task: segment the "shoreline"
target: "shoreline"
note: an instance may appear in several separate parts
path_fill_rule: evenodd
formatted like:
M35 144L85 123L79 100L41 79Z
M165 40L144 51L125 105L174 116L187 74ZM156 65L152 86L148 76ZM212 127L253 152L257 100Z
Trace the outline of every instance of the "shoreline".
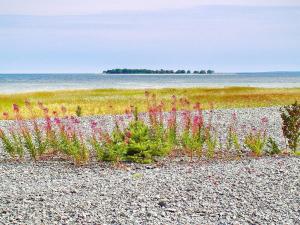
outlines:
M187 98L193 104L200 102L204 109L208 109L213 102L215 109L245 108L260 107L273 107L291 104L296 100L300 98L300 88L272 88L268 89L264 88L229 87L225 88L178 88L128 90L130 89L106 89L84 90L73 90L42 92L25 93L19 94L0 94L0 113L7 112L12 112L12 105L17 104L22 108L26 99L35 104L42 101L50 111L58 111L62 105L68 109L70 115L74 115L78 105L82 108L83 116L111 114L121 114L132 105L136 106L140 112L145 112L147 107L145 94L145 90L147 90L152 94L156 95L157 101L163 101L166 105L165 111L170 110L170 101L173 95L179 98Z
M90 90L95 89L104 89L108 88L123 89L134 89L138 90L143 89L180 88L190 87L188 88L207 87L213 88L232 87L250 87L273 88L300 88L300 72L271 73L237 73L215 74L206 75L178 74L169 75L161 74L120 74L107 74L83 73L79 74L75 73L55 74L0 74L0 92L9 94L27 92L32 92L48 90L73 90L86 89Z
M132 90L137 91L157 91L178 90L213 90L240 89L267 90L299 90L300 92L300 84L294 87L269 87L247 86L229 86L231 85L225 86L220 85L218 86L201 86L179 87L175 87L177 86L171 87L131 87L117 88L119 87L113 88L73 88L75 89L69 88L42 90L35 90L20 92L11 92L7 93L0 90L0 97L3 96L19 95L26 94L36 94L41 93L45 94L47 93L66 92L64 93L71 92L80 92L99 91L97 92L106 91L128 91Z
M176 86L172 87L173 86L161 87L146 86L132 87L127 87L105 88L84 88L86 87L80 88L70 88L46 89L45 91L45 88L41 89L24 91L6 92L1 92L1 89L0 92L0 97L3 96L19 95L26 94L50 93L63 92L78 92L99 91L110 91L108 90L117 91L131 91L129 90L138 91L148 90L151 91L176 90L181 90L198 89L205 90L218 89L216 90L225 89L229 89L233 88L242 89L249 89L272 90L296 90L300 89L300 84L293 86L284 87L280 86L267 86L247 85L249 86L243 85L211 85L203 84L203 86L196 85L192 85L187 87Z

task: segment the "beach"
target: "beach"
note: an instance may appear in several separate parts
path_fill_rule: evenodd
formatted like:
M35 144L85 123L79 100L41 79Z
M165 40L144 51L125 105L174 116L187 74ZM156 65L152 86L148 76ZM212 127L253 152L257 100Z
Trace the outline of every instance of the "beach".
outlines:
M110 164L93 161L87 165L78 167L69 162L61 159L33 162L26 160L22 162L15 162L8 159L2 151L0 167L0 223L20 224L71 224L75 223L88 224L214 224L295 224L299 223L299 192L300 170L299 157L287 156L280 156L256 158L243 158L235 160L217 160L205 161L196 159L192 162L186 158L165 158L148 165L126 163L121 167L116 167ZM285 144L281 129L281 121L279 107L271 108L259 108L214 110L213 125L219 128L220 139L225 139L226 128L233 113L237 115L237 120L240 125L246 124L250 126L258 127L262 117L268 117L268 133L284 148ZM114 126L114 116L100 116L84 117L80 119L82 128L90 136L90 121L100 121L108 130L112 130ZM5 129L12 125L13 121L1 121L0 126ZM208 119L208 110L203 116ZM181 120L179 116L179 125Z
M68 163L60 162L17 163L11 162L1 162L0 167L0 223L7 224L138 224L168 224L173 225L178 224L299 224L299 183L300 159L293 157L267 157L258 159L249 159L226 162L197 163L179 162L166 162L159 165L141 166L128 165L128 169L121 169L111 168L96 164L91 166L75 168Z
M299 157L288 155L249 157L249 149L241 145L242 157L191 159L187 157L162 157L147 165L125 162L118 166L112 163L98 162L93 155L85 165L76 165L71 161L56 156L33 162L27 154L22 161L14 161L3 150L0 143L0 223L7 224L121 224L153 224L157 225L206 224L299 224L299 192L300 170ZM286 141L282 132L282 121L280 113L282 103L292 102L300 96L300 89L275 89L241 88L202 89L167 89L153 90L146 95L154 95L166 102L167 108L171 98L190 97L192 104L202 100L204 109L203 117L206 124L211 120L221 146L225 147L228 129L234 115L236 118L236 130L242 144L243 138L249 130L261 127L262 120L266 120L266 136L272 137L281 149L286 149ZM61 91L7 95L0 95L5 100L0 106L13 116L10 103L16 102L21 105L20 109L27 125L32 129L33 124L29 119L31 114L26 114L27 110L23 99L30 99L33 105L42 100L49 109L50 116L53 110L60 110L61 105L66 105L68 115L75 115L75 106L81 105L84 115L78 118L78 128L86 139L92 137L93 131L91 124L95 123L100 124L102 129L110 133L114 130L117 121L127 124L132 119L123 113L128 106L136 104L140 110L138 117L149 125L149 116L146 112L147 106L145 90L107 90L89 90ZM0 128L5 131L19 127L17 120L0 120ZM182 131L184 124L184 113L179 109L177 116L178 129ZM171 112L163 112L163 117L166 124ZM43 119L37 117L37 122L42 126L46 125ZM214 108L209 108L211 101L215 102ZM90 109L100 109L106 108L101 112ZM216 155L223 154L216 149ZM191 110L192 115L197 112Z

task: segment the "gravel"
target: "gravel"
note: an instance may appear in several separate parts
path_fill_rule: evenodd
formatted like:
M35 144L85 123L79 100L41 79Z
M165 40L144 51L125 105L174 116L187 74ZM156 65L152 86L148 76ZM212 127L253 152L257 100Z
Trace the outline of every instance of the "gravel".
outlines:
M146 165L126 164L124 168L113 168L109 165L93 163L84 167L75 167L69 162L56 160L33 163L28 161L22 162L11 162L1 153L0 158L0 224L135 224L233 224L300 224L300 158L288 156L284 157L266 157L257 159L251 158L233 161L197 162L191 163L181 159L170 161L166 159L156 164ZM268 132L280 145L284 146L284 140L282 136L279 108L257 108L248 109L215 110L213 123L218 129L220 137L224 139L224 132L230 120L232 113L237 113L239 126L246 125L252 127L259 127L261 118L267 117L269 121ZM110 131L113 127L113 116L94 116L82 118L82 126L88 136L90 131L89 126L91 120L99 121ZM8 128L12 122L0 121L0 128Z
M292 157L280 157L276 158L266 157L258 159L246 159L239 161L200 163L189 163L185 161L171 162L152 166L132 165L125 169L110 168L106 165L95 164L78 168L73 166L68 163L51 161L47 162L29 163L1 162L0 167L0 224L135 224L237 224L300 224L300 158Z

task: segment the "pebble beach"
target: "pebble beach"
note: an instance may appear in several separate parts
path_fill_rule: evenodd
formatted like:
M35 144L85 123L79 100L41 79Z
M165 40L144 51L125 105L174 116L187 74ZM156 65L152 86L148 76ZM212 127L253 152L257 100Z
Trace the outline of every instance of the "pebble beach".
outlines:
M150 165L129 164L122 168L115 168L110 165L93 162L83 167L77 167L68 162L62 160L40 161L36 163L28 161L20 162L13 162L6 157L0 149L0 224L165 224L293 224L300 224L300 158L291 156L285 156L254 158L246 158L228 161L218 160L207 162L190 162L184 159L165 159ZM214 112L213 123L218 129L220 136L225 135L225 130L233 113L237 114L239 124L247 124L258 128L262 117L268 117L268 134L274 138L281 147L285 146L281 130L281 122L279 108L251 108L249 109L238 109L218 110ZM102 121L109 129L113 128L113 116L94 116L81 118L82 126L85 127L88 135L90 121ZM1 121L0 126L5 129L11 122ZM204 116L209 116L207 111Z

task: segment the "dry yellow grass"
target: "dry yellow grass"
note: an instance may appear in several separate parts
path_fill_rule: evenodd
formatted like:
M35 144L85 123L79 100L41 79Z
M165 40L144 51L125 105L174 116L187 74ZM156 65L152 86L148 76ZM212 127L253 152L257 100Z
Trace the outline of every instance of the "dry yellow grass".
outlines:
M68 110L69 114L74 114L77 106L81 106L83 115L108 114L118 114L123 113L125 109L132 105L137 106L140 111L146 111L146 103L144 94L145 90L130 90L104 89L99 90L73 90L63 91L41 92L6 95L0 95L0 112L11 112L13 102L24 108L24 100L28 99L34 104L40 101L51 111L60 109L63 104ZM165 101L167 106L170 101L171 96L184 97L188 98L192 103L201 102L206 109L210 103L214 104L215 108L233 108L252 107L279 106L292 103L296 100L300 100L300 88L273 88L275 89L239 87L229 87L227 88L206 88L162 89L147 90L156 95L159 101L161 100ZM28 113L23 109L23 114L28 117Z

